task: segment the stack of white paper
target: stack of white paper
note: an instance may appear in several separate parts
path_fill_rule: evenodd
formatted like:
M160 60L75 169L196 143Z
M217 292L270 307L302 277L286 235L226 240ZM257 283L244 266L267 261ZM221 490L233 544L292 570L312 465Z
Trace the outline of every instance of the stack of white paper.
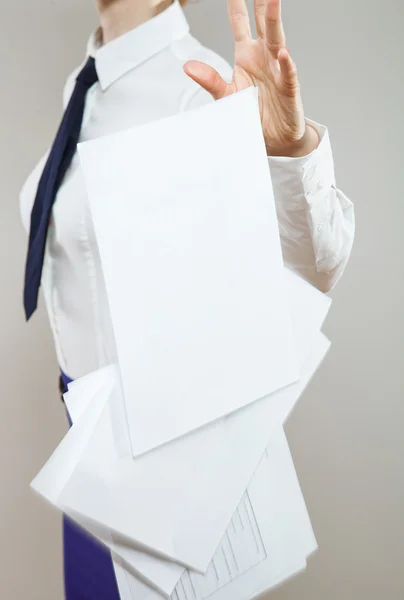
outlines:
M245 600L303 569L316 544L283 431L285 420L327 352L329 343L320 331L330 305L329 299L283 267L273 194L254 87L206 107L80 145L80 154L103 268L114 335L114 363L71 383L64 399L74 424L31 486L112 550L121 597L150 600L164 597L176 600Z

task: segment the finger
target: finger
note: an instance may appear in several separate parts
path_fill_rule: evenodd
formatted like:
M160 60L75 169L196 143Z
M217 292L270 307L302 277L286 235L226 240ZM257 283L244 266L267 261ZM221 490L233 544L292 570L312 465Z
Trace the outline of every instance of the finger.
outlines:
M265 17L266 35L266 42L268 49L274 58L276 58L280 49L285 46L286 42L281 15L281 0L268 0Z
M287 48L283 48L279 50L278 57L279 65L280 69L278 75L279 79L279 83L283 88L287 94L291 96L295 95L299 87L297 69L295 64Z
M200 61L193 60L186 62L183 68L186 74L212 95L215 100L219 99L229 94L229 85L214 68Z
M265 38L265 18L266 0L254 0L254 4L255 18L257 34L258 38Z
M227 3L229 20L235 42L243 41L247 39L251 39L251 30L248 11L245 0L228 0Z

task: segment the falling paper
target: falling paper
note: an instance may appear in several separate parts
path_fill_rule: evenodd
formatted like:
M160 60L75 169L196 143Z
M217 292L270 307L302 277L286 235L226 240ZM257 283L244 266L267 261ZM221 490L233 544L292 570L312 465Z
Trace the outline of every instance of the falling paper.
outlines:
M215 103L140 127L80 144L79 152L104 273L124 392L133 455L137 456L228 414L296 381L299 374L291 325L285 301L284 272L275 207L259 112L256 89L252 87Z
M108 545L122 558L129 569L156 588L167 597L171 594L182 572L183 568L174 563L162 560L142 552L125 543L119 543L119 536L112 535L108 529L86 519L79 515L70 513L78 522ZM330 299L325 296L292 273L286 270L286 279L293 327L297 334L296 339L298 354L302 365L305 361L308 351L313 345L312 341L317 336L330 303ZM74 383L75 387L86 384L88 389L89 376ZM67 407L70 413L73 396L65 395ZM85 404L82 400L86 397L80 396L80 406ZM87 393L84 387L83 392Z
M152 600L163 597L175 600L245 600L270 588L303 567L316 544L282 427L284 422L327 352L330 343L319 331L329 307L329 299L283 268L275 205L261 128L256 89L250 88L217 103L132 130L82 144L80 153L108 297L116 352L109 366L70 384L65 400L74 424L31 486L111 549L119 583L131 599Z
M307 558L316 550L317 545L296 474L285 434L281 428L273 436L263 457L218 549L206 574L200 575L186 570L171 593L159 593L143 583L128 570L123 573L128 591L128 598L139 600L158 600L169 597L174 600L247 600L267 591L305 568ZM327 343L325 339L320 343Z

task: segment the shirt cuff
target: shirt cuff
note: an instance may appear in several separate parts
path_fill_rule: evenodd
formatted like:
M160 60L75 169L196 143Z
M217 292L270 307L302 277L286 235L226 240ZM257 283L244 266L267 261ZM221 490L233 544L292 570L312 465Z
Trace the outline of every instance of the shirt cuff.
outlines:
M304 203L312 206L321 200L325 190L335 185L334 163L328 129L324 126L306 117L306 122L316 129L320 139L319 146L309 154L302 157L290 157L276 156L268 158L275 194L282 203L286 203L289 210L301 210Z

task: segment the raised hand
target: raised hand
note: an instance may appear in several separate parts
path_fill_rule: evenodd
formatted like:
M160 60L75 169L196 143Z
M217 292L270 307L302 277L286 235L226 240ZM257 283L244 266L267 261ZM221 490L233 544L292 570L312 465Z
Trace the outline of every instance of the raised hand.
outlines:
M317 147L319 140L316 130L306 123L296 66L285 44L286 40L281 15L281 0L255 0L254 7L257 35L257 39L252 38L249 16L245 0L228 0L228 9L229 19L235 42L235 55L233 77L230 83L223 80L217 71L210 66L199 61L188 61L184 66L184 71L212 95L215 100L254 85L259 89L259 100L262 125L268 154L274 156L302 156L309 153Z

